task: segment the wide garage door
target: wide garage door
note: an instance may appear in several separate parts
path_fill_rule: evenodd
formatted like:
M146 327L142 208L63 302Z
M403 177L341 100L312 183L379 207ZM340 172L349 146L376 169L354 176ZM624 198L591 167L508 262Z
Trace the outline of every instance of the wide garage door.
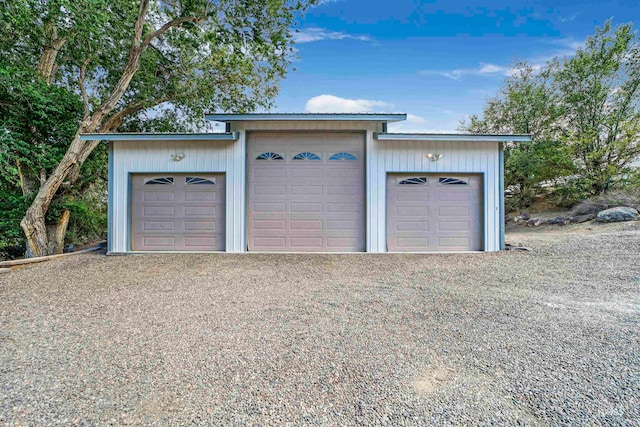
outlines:
M387 245L389 251L471 251L482 250L483 216L482 204L483 196L481 175L423 174L389 174L387 178Z
M365 251L365 184L364 133L310 133L253 133L249 135L248 158L248 249L264 251Z
M212 251L225 249L225 182L223 174L163 174L161 175L134 175L132 179L133 193L133 207L132 211L133 233L132 251Z

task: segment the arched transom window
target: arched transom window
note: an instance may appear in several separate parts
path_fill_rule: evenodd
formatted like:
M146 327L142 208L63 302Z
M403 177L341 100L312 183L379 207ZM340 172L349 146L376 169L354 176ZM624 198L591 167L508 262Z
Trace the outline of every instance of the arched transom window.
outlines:
M283 156L277 153L273 152L266 152L261 154L256 157L256 160L284 160Z

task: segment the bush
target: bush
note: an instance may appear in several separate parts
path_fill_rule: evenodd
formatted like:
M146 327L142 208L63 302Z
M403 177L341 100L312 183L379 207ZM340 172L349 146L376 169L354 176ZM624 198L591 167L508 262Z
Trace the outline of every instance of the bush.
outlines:
M12 259L24 255L25 249L25 240L23 232L20 226L20 222L26 208L27 201L22 195L8 189L0 187L0 211L3 213L0 216L0 260L5 259Z
M581 202L575 206L571 213L574 215L596 214L600 211L614 207L623 206L628 206L640 210L640 188L628 188L630 189L613 190L598 196L594 196Z

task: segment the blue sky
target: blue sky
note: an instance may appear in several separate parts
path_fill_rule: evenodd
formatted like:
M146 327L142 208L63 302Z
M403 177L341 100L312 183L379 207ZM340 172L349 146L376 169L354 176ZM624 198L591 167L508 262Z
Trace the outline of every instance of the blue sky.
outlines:
M566 0L526 0L473 2L452 0L386 0L326 0L311 9L299 23L296 39L299 57L281 88L274 112L407 112L409 121L390 127L395 132L437 132L456 131L460 121L472 114L481 113L484 100L495 93L516 59L524 59L533 64L543 64L552 57L569 55L609 17L615 23L640 22L639 0L584 1Z

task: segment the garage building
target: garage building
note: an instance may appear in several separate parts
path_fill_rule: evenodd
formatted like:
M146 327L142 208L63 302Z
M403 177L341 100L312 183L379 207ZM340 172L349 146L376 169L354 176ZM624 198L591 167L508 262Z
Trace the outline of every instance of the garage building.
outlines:
M109 145L109 253L154 252L247 252L415 252L498 251L504 247L503 208L504 203L503 144L530 141L527 135L407 134L387 133L387 124L407 119L405 114L306 114L209 114L207 119L226 123L226 133L190 134L85 134L83 140L106 140Z

